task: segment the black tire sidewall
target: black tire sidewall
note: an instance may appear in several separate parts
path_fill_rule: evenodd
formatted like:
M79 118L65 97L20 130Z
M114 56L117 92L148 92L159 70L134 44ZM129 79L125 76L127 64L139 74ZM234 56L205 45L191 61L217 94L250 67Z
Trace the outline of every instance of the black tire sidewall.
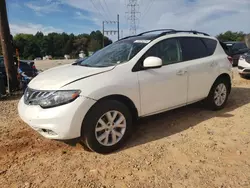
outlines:
M110 153L122 147L122 146L130 135L132 128L132 119L131 114L128 109L124 104L114 100L107 100L99 102L91 109L91 110L87 115L84 121L83 120L82 134L83 140L89 148L90 149L95 152L103 154ZM114 110L118 111L123 114L126 120L126 130L123 137L122 138L119 142L112 146L105 146L99 143L95 135L95 128L98 121L100 117L104 115L107 112L112 110Z
M211 89L209 95L207 99L207 106L212 110L218 110L223 109L227 102L229 94L230 86L228 80L221 78L220 78L216 80ZM216 105L214 98L214 94L216 89L219 84L224 84L226 87L226 98L222 105L220 106Z

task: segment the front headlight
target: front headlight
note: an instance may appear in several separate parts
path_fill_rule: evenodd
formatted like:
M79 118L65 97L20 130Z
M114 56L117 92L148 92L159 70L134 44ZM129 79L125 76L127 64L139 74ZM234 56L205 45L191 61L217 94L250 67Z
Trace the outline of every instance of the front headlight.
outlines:
M79 97L80 91L80 90L68 90L64 91L57 91L53 92L46 97L45 98L41 98L32 102L33 105L39 105L43 108L48 108L57 106L69 103L73 101L78 97Z

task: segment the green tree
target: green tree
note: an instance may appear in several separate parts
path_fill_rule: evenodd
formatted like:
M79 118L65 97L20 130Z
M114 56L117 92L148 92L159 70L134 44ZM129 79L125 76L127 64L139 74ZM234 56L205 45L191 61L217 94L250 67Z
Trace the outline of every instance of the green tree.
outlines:
M224 42L227 41L244 41L244 36L247 35L243 32L242 31L238 32L227 31L224 33L220 33L220 34L216 36L219 40Z
M19 34L15 35L14 40L14 44L19 50L20 57L25 59L29 58L32 59L36 57L41 57L47 55L51 55L55 58L62 58L66 53L74 57L78 57L79 52L82 51L87 55L89 50L94 51L98 50L102 48L102 40L103 36L100 31L94 31L89 34L80 34L76 36L74 34L60 33L49 33L48 35L44 35L42 32L38 32L34 35L28 34ZM113 42L105 36L104 41L105 46L110 44Z

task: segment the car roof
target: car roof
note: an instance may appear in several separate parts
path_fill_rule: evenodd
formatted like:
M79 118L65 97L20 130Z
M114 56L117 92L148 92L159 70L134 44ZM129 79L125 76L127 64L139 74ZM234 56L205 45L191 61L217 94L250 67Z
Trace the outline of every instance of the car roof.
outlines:
M210 36L209 34L193 30L183 30L165 29L156 29L158 30L153 30L144 32L137 35L129 36L121 39L116 42L123 41L127 41L144 40L153 40L161 37L164 36L168 35L175 36L185 37L186 36L190 37L195 36L212 38L215 39L215 38ZM151 34L153 33L157 33L155 32L159 32L159 34Z

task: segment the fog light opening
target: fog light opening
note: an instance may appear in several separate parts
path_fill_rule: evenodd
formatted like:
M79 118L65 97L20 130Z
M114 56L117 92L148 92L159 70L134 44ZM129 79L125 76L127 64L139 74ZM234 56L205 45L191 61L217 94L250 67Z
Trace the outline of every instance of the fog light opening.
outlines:
M41 129L41 132L45 133L52 136L58 135L53 131L48 129Z

